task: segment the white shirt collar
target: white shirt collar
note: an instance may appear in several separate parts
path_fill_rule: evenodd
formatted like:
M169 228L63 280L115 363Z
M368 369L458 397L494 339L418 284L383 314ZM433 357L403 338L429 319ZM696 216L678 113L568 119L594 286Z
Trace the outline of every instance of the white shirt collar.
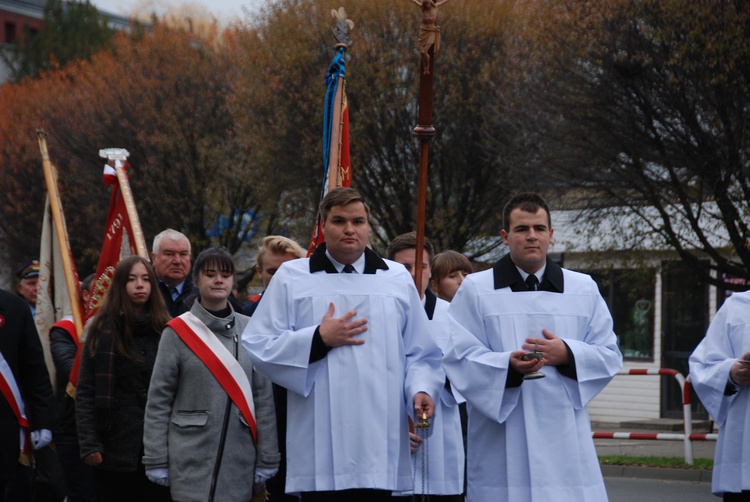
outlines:
M546 262L545 264L541 269L537 270L534 274L537 278L540 284L541 284L544 273L546 270ZM529 274L520 268L516 266L517 269L521 275L523 280L525 282L527 278L530 274Z
M360 274L364 274L365 262L365 255L363 252L361 255L352 265L356 273ZM338 273L342 273L342 271L345 265L335 260L326 249L326 255L336 269Z
M185 280L180 283L173 288L177 291L178 296L181 294L185 284L186 280ZM160 279L159 280L159 281L165 284L170 291L172 291L172 286L171 286L164 281Z

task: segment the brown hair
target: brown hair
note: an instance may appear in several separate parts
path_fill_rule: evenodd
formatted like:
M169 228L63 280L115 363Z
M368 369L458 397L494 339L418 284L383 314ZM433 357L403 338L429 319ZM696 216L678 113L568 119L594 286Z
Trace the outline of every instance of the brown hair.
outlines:
M407 249L416 249L416 231L412 231L395 237L389 244L386 250L386 258L392 260L393 260L395 255L400 251ZM425 237L424 240L423 246L428 255L428 258L431 262L434 255L434 248L429 239Z
M516 195L511 198L505 206L503 210L503 228L506 232L509 231L510 217L511 212L515 209L519 209L525 212L536 213L540 208L546 211L548 218L548 226L552 229L550 212L546 202L539 194L531 192L524 192Z
M329 191L319 205L319 213L320 211L322 221L326 221L330 209L335 206L342 206L357 202L361 202L364 206L366 213L369 219L370 210L363 197L358 190L347 187L340 187Z
M224 247L210 247L199 254L193 266L193 279L196 284L201 273L210 268L214 268L218 271L224 272L225 271L234 274L235 269L232 256Z
M433 260L432 265L432 274L434 283L438 285L440 281L451 273L457 271L463 271L469 274L473 272L473 268L470 261L465 255L453 250L446 250L436 255Z
M93 321L89 331L91 338L91 350L92 356L96 353L99 343L98 334L111 325L112 338L115 351L119 354L132 360L140 360L133 346L132 325L136 318L135 309L127 294L126 289L131 271L137 263L141 263L145 266L148 273L151 289L149 297L145 305L146 311L150 317L151 325L156 333L161 333L165 325L170 319L164 300L159 290L156 276L150 263L145 259L139 256L131 256L119 262L114 271L111 284Z

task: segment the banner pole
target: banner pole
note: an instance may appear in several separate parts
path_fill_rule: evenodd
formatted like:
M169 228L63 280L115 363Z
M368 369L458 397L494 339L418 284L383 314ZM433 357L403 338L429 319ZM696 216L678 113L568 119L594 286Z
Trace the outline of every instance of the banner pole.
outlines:
M37 136L42 158L42 164L47 191L50 199L50 205L62 259L67 292L69 296L73 319L76 330L76 336L80 337L83 331L83 327L79 289L75 275L68 235L63 217L62 208L57 185L57 178L55 169L50 161L46 141L46 133L42 130L37 130Z

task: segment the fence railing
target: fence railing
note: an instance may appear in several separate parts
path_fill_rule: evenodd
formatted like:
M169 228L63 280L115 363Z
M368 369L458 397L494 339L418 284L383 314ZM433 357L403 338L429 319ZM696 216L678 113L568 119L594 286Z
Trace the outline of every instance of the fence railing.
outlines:
M686 378L676 370L665 368L658 369L639 369L621 370L617 375L656 375L673 377L679 385L682 396L683 412L683 433L645 433L623 432L591 432L594 439L621 439L644 440L660 440L683 441L684 445L685 464L694 465L692 441L715 441L718 435L713 433L699 434L692 433L691 387L690 376Z

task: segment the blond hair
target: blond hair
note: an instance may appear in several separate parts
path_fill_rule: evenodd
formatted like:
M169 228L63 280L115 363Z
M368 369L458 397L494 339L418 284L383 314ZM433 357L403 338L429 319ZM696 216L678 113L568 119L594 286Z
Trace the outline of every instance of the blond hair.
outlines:
M295 258L302 258L306 256L307 252L296 242L286 237L278 235L271 235L263 238L258 247L258 254L256 258L256 265L262 269L263 267L263 259L268 253L277 254L291 254L295 256Z

